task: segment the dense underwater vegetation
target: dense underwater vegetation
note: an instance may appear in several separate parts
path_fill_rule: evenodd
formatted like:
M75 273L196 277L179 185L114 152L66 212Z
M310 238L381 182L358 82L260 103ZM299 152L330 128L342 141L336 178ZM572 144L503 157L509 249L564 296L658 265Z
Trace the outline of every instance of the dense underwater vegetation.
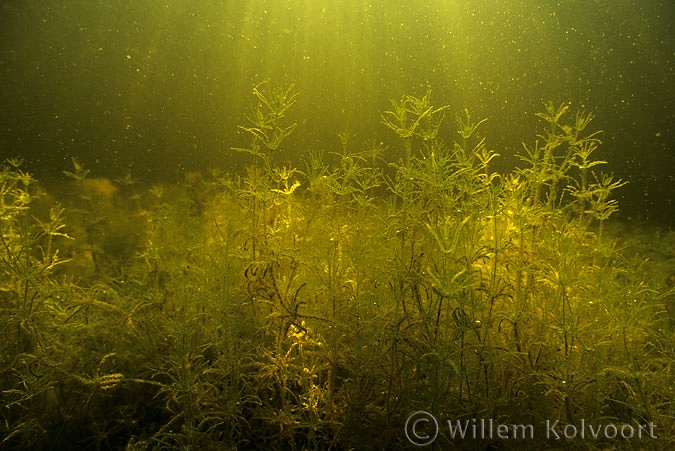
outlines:
M298 160L282 160L278 151L297 128L292 109L298 96L294 88L263 81L253 89L255 107L239 127L245 140L232 150L250 159L245 174L189 173L179 183L148 185L130 175L113 181L94 175L76 158L62 185L45 187L17 159L5 161L0 177L0 329L4 332L0 345L0 449L182 449L371 450L415 448L405 436L405 420L412 412L427 411L440 420L489 419L502 424L533 424L536 437L453 439L441 428L433 449L666 449L675 445L675 234L663 231L658 238L627 232L611 217L620 208L613 195L624 183L602 169L605 162L595 157L603 135L593 127L594 114L550 102L541 107L539 135L525 138L517 169L503 174L493 168L499 156L482 133L484 119L434 103L430 87L424 96L406 95L379 118L398 143L394 150L375 140L360 144L341 134L342 151L330 156L318 151ZM542 435L546 420L567 424L653 425L656 437L556 439ZM457 129L453 143L438 138L440 128Z

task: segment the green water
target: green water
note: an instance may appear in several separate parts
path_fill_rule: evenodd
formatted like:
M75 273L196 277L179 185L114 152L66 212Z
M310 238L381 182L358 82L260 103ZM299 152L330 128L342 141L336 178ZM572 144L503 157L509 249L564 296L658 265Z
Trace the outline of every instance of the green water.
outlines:
M108 2L86 1L48 2L3 1L0 67L3 80L0 153L25 158L35 174L55 175L69 168L71 156L77 156L100 176L115 177L130 169L137 177L174 181L182 171L210 168L241 170L242 161L228 152L229 147L241 144L236 127L250 107L251 88L268 77L282 84L294 83L301 94L295 112L300 128L284 151L286 158L294 160L313 149L339 150L338 132L348 132L354 143L391 138L379 124L379 115L391 99L410 93L422 96L430 83L438 99L451 105L453 114L468 106L477 116L490 118L486 135L503 156L504 167L513 168L522 141L533 135L536 125L533 116L544 101L567 102L598 114L598 127L605 131L603 155L622 178L631 182L623 192L625 216L642 220L660 220L672 224L673 158L675 96L673 6L664 1L567 1L552 3L497 1L462 2L432 1L404 6L368 1L332 2L298 1ZM453 129L443 129L444 138L454 139Z
M666 449L675 445L675 235L672 231L675 12L669 3L647 1L565 1L554 3L495 1L472 2L261 2L0 2L0 76L3 82L0 136L0 449L274 449L283 450L416 449L425 442L429 449ZM453 435L461 424L468 425L464 439Z

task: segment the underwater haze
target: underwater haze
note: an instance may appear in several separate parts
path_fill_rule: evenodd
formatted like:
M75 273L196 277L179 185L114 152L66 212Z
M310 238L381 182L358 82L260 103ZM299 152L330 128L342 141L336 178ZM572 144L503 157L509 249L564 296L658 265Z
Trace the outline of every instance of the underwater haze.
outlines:
M443 0L397 4L373 1L175 1L171 2L70 0L60 2L3 0L1 8L0 76L3 84L0 123L0 155L23 157L36 175L57 175L71 166L71 157L77 157L100 176L112 177L129 170L138 178L174 181L180 172L213 168L240 171L242 161L228 150L242 143L236 129L251 106L251 88L265 79L294 84L301 95L294 113L300 127L285 151L289 159L303 157L311 149L339 150L338 131L349 134L354 143L391 138L380 122L380 113L389 106L389 100L410 93L422 95L430 84L436 98L458 111L468 108L478 116L491 118L485 126L492 146L499 150L505 167L513 167L522 142L535 131L535 115L544 101L566 102L597 115L597 126L604 131L602 155L621 178L630 182L620 193L625 217L673 223L675 88L675 10L670 1L604 0L547 2L490 0L466 2ZM452 139L454 132L446 128L441 133Z
M78 450L373 451L406 449L527 450L675 450L675 240L673 202L675 10L671 2L646 0L474 1L196 1L0 0L0 294L0 450Z

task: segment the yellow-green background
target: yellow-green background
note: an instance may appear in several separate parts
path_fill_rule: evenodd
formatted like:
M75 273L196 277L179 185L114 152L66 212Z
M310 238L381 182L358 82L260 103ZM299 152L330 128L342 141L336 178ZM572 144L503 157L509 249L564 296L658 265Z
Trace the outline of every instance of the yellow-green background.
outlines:
M673 223L675 129L675 6L668 0L476 0L381 1L261 0L217 1L87 0L1 0L0 5L0 156L25 158L24 168L44 179L71 169L74 155L97 175L114 177L128 170L141 179L177 180L184 171L213 168L237 173L244 158L228 149L248 144L248 138L236 133L252 103L251 87L268 77L278 84L294 83L301 96L291 114L300 126L279 152L297 166L309 150L340 150L339 132L348 132L355 147L367 139L388 142L394 135L380 123L380 114L404 94L423 95L430 83L436 104L452 104L452 115L466 107L477 117L490 117L483 130L505 169L513 167L522 141L532 142L537 123L533 113L542 110L542 101L569 102L598 114L594 125L604 130L601 158L610 161L610 169L631 183L618 194L624 217ZM456 128L449 122L442 133L450 141Z

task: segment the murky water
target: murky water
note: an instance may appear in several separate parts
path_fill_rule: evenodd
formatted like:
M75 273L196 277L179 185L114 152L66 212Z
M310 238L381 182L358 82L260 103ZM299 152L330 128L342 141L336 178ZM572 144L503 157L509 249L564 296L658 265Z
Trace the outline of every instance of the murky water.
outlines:
M26 2L0 1L0 98L0 219L0 449L401 449L427 443L437 449L666 449L674 444L675 238L673 234L674 7L657 1L466 2L434 1L399 5L364 1Z

